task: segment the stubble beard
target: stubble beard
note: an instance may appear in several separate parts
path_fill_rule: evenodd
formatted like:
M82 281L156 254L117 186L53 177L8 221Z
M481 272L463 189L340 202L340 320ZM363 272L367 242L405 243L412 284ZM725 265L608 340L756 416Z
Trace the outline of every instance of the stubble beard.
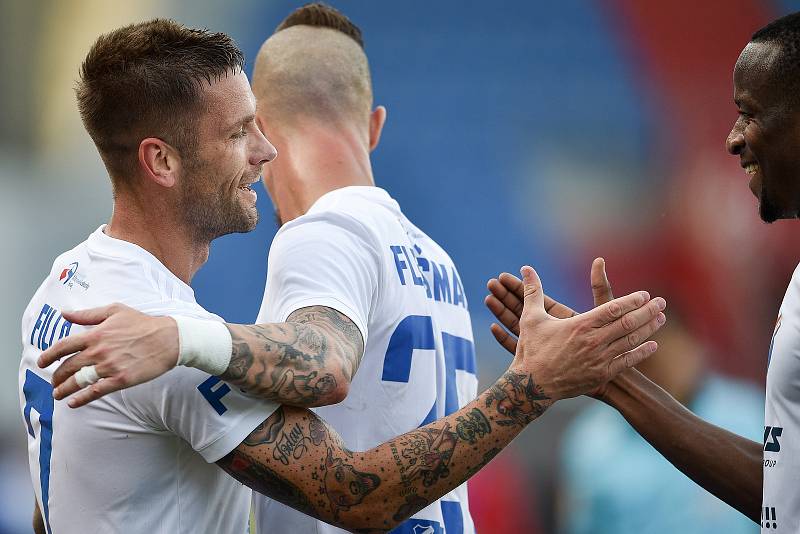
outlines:
M182 203L185 224L190 230L196 242L210 242L219 237L233 233L247 233L255 229L259 219L259 215L255 206L244 206L239 198L238 190L234 191L232 196L228 196L227 191L210 191L202 189L202 184L213 182L210 178L202 172L202 162L193 162L187 170L189 179L185 188Z

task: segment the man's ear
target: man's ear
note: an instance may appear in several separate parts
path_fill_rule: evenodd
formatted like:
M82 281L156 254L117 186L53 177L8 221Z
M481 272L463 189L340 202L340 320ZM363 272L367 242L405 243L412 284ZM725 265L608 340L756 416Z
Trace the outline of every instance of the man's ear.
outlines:
M181 168L181 160L176 149L161 139L149 137L142 140L139 146L138 155L138 160L140 169L148 179L159 185L166 187L174 187Z
M380 140L381 133L387 117L387 112L385 106L377 106L370 115L369 130L369 148L370 152L376 148Z

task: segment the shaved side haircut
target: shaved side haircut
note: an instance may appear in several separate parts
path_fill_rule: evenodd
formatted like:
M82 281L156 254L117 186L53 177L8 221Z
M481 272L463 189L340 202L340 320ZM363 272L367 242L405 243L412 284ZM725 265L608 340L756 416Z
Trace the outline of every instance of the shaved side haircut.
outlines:
M341 120L368 120L373 98L371 80L361 30L344 15L335 9L320 3L312 3L295 10L278 26L275 32L262 46L255 63L252 86L254 92L266 114L290 123L300 117L337 122Z

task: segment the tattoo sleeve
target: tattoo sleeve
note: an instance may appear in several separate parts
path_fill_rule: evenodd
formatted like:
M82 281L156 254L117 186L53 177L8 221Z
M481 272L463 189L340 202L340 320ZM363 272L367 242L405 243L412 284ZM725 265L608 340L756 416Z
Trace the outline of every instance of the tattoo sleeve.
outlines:
M386 532L413 514L463 483L491 460L528 424L543 414L552 402L532 376L509 370L488 390L460 410L428 425L411 431L365 452L353 452L347 449L336 432L309 410L288 406L279 408L231 453L217 463L229 474L255 490L326 522L359 532Z
M251 394L288 405L303 407L319 406L341 402L346 395L351 380L359 365L364 349L363 339L358 328L347 316L333 309L321 305L299 309L291 314L285 323L254 325L227 325L232 335L233 349L229 367L220 377L224 380L245 390Z

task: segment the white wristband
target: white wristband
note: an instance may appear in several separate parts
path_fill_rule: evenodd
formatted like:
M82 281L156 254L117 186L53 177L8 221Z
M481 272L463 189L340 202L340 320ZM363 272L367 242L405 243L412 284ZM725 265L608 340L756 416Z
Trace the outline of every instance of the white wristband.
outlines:
M232 338L230 332L225 324L218 321L197 319L184 316L170 316L176 321L179 335L179 354L177 364L200 369L212 375L220 375L226 371L230 362L232 351Z

